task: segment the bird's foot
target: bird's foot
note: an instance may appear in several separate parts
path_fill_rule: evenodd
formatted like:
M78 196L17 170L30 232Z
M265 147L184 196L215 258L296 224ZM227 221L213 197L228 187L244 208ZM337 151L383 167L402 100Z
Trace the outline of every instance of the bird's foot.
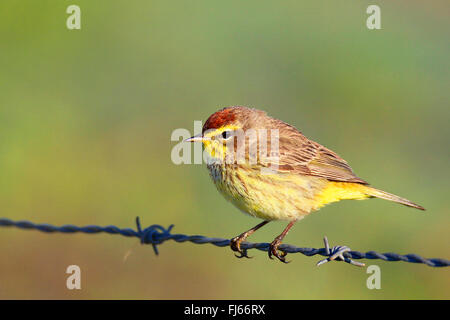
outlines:
M242 249L241 247L241 243L246 240L248 236L249 236L257 230L269 222L270 221L263 221L254 227L250 229L236 237L230 240L230 246L232 250L239 253L241 255L235 255L236 257L241 258L245 257L248 258L252 258L247 255L247 249Z
M327 237L325 235L324 240L325 249L326 251L326 255L328 255L328 258L322 260L317 263L317 266L319 266L330 261L344 261L350 264L361 267L363 267L366 265L363 263L357 262L349 258L344 256L344 253L352 251L349 247L345 246L334 246L334 247L330 249Z
M237 254L234 255L238 258L244 258L242 257L249 258L253 258L247 255L247 249L243 249L241 248L241 244L248 236L247 232L242 234L230 240L230 248L234 251L239 253L239 255Z
M278 248L281 243L281 239L280 239L277 237L270 245L268 249L268 255L270 259L274 259L273 258L272 256L275 256L280 261L284 263L288 263L291 261L286 261L285 256L286 258L287 252L282 251L281 255L279 249Z

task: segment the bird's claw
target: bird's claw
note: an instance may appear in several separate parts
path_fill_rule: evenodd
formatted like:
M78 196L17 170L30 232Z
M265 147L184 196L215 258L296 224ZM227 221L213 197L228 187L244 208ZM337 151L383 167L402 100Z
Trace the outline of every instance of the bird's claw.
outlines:
M334 246L334 247L330 249L327 237L325 235L324 239L324 243L325 247L326 255L328 255L328 258L322 260L317 263L317 266L319 266L330 261L344 261L350 264L361 267L363 267L366 265L363 263L357 262L349 258L344 256L344 253L352 251L349 247L345 246Z
M284 263L288 263L291 261L286 261L285 257L287 256L287 252L283 251L281 251L282 253L280 254L280 250L279 252L278 248L281 243L281 242L276 239L270 245L268 249L268 255L270 259L273 259L272 255L273 256L275 256L280 261Z
M231 249L234 251L239 253L239 255L237 254L234 255L238 258L253 258L247 255L247 249L243 249L241 248L241 244L245 239L245 237L241 235L231 239L230 244Z
M241 251L239 251L239 255L237 254L235 254L236 257L240 259L241 258L245 258L243 257L250 259L254 257L252 257L247 255L247 249L241 249Z

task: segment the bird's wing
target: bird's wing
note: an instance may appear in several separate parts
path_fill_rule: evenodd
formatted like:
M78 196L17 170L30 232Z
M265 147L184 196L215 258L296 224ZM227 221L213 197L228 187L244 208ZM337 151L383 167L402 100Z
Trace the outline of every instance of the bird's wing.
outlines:
M344 159L331 150L315 142L308 139L295 128L286 124L280 129L279 140L279 152L278 163L272 163L271 166L275 164L275 168L281 173L286 172L322 177L332 181L352 182L366 184L368 183L355 175L351 168Z

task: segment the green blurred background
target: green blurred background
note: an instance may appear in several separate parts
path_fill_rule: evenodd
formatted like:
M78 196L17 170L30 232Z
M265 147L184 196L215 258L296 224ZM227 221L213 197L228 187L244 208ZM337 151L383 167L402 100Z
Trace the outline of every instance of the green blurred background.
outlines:
M288 235L285 243L322 248L322 235L327 235L332 245L343 244L360 251L414 253L427 257L449 258L449 118L449 36L448 1L283 1L119 1L115 0L29 1L2 0L0 4L0 215L16 220L24 219L39 223L88 225L93 224L134 228L134 217L140 216L143 224L175 225L173 232L231 238L260 221L242 214L216 192L204 165L174 165L171 160L171 132L178 127L193 131L193 120L204 120L221 106L242 105L257 107L296 126L309 137L340 153L352 166L357 174L377 187L410 199L428 208L425 213L381 200L337 202L302 220ZM268 259L265 253L252 251L253 260L236 259L230 250L207 245L167 242L160 246L160 256L154 256L151 246L141 246L136 239L105 235L64 235L0 228L0 299L26 298L89 299L349 299L450 298L449 270L399 262L366 261L381 267L381 290L366 289L367 271L344 263L327 264L319 268L314 265L321 257L291 256L288 266ZM82 290L67 290L65 269L73 263L82 267ZM365 25L367 5L378 4L381 8L382 30L369 31ZM66 7L72 3L81 6L82 30L66 29ZM252 236L251 241L270 242L286 225L276 221Z

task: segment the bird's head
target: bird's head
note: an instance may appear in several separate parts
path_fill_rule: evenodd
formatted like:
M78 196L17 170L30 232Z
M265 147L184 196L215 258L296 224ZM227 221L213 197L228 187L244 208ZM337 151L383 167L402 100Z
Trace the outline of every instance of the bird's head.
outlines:
M242 134L246 135L245 131L249 129L255 129L262 126L266 116L265 112L258 110L240 106L235 106L222 109L212 114L205 122L201 134L192 137L186 140L188 142L202 142L205 150L209 156L214 161L225 161L229 155L236 152L240 144L245 143L245 139L238 139Z

